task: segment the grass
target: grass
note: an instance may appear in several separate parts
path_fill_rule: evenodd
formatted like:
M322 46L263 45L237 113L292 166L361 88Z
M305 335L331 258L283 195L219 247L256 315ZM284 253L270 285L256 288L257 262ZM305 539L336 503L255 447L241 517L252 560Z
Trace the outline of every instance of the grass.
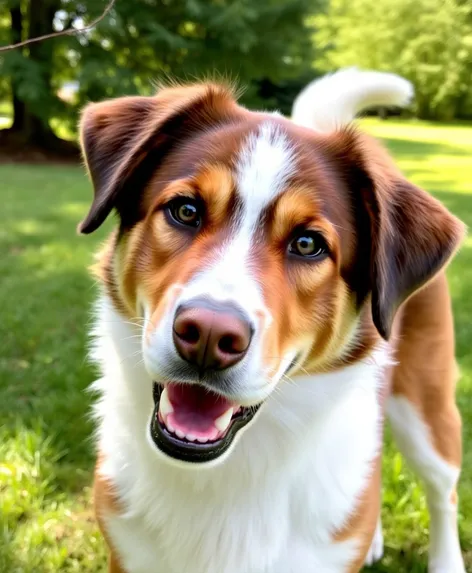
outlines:
M24 166L0 166L2 208L0 212L0 297L2 303L0 329L0 572L11 573L81 572L88 573L105 571L105 548L95 524L90 499L90 488L93 463L92 425L87 416L91 399L84 391L95 375L84 359L90 305L94 296L94 287L85 270L92 260L92 253L110 228L110 222L94 236L85 238L76 236L76 224L87 211L92 191L80 167ZM468 224L472 226L472 179L469 174L472 151L472 127L430 125L423 123L379 122L367 120L363 123L370 131L384 138L404 170L415 182L431 191ZM384 462L383 518L385 527L386 557L372 570L378 573L426 572L427 516L423 491L389 441ZM460 533L468 569L472 573L472 471L472 413L472 242L469 238L449 270L456 320L458 356L462 374L458 398L464 421L465 461L460 491L461 499Z

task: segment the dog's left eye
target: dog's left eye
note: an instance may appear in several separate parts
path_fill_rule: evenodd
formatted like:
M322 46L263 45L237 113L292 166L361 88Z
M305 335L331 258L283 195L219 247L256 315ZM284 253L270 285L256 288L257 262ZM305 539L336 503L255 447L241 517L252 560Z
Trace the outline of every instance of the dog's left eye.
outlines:
M289 246L289 252L300 257L310 258L312 259L317 258L327 253L328 249L325 241L321 234L313 231L303 231L296 236L291 242Z
M186 198L182 198L173 201L168 204L167 209L168 212L174 221L182 225L196 228L200 226L202 217L201 214L201 208L195 200Z

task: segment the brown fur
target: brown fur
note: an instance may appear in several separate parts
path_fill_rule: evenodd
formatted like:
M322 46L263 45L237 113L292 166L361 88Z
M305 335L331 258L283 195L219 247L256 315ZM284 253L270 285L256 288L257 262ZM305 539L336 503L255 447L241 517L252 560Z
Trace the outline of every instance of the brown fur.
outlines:
M93 493L95 513L100 530L104 536L110 550L109 567L109 573L127 573L122 568L116 555L116 551L113 547L107 534L107 529L104 520L104 516L108 514L118 514L121 510L118 496L110 482L101 475L100 470L103 460L103 456L99 455L95 469L95 473Z
M358 556L354 559L346 573L356 573L361 570L365 560L365 557L369 549L376 526L380 510L381 466L381 458L380 456L375 460L371 478L367 486L364 490L353 513L349 518L343 530L336 533L335 540L339 542L345 541L354 537L360 541L359 545Z
M109 566L109 573L126 573L126 572L121 566L118 560L113 552L112 551L110 555Z
M455 400L455 390L457 375L455 356L453 322L449 291L445 275L441 273L423 289L408 300L405 306L401 323L401 337L398 344L397 357L399 363L393 374L393 394L405 396L415 408L430 430L434 447L445 460L459 468L461 464L461 423Z

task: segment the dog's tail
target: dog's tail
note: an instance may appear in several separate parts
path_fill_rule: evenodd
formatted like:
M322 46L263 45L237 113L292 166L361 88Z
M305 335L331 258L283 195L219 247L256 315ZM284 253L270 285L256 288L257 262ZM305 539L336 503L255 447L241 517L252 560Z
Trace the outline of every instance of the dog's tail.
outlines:
M372 71L363 71L356 68L347 68L314 81L304 88L295 100L292 110L292 119L294 123L320 131L331 131L350 123L358 113L370 107L377 106L393 106L404 107L410 103L414 95L413 85L405 79L395 74Z

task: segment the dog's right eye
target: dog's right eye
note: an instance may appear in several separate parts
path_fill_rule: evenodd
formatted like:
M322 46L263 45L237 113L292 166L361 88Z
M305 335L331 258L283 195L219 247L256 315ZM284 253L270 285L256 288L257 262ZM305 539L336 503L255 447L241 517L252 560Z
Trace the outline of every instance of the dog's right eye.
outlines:
M202 219L201 207L195 199L185 198L180 198L172 201L168 204L166 210L172 221L181 225L194 228L198 228L200 226Z
M329 252L325 241L321 234L317 232L308 230L304 230L294 237L289 246L289 253L296 256L309 259L317 259L327 254Z

